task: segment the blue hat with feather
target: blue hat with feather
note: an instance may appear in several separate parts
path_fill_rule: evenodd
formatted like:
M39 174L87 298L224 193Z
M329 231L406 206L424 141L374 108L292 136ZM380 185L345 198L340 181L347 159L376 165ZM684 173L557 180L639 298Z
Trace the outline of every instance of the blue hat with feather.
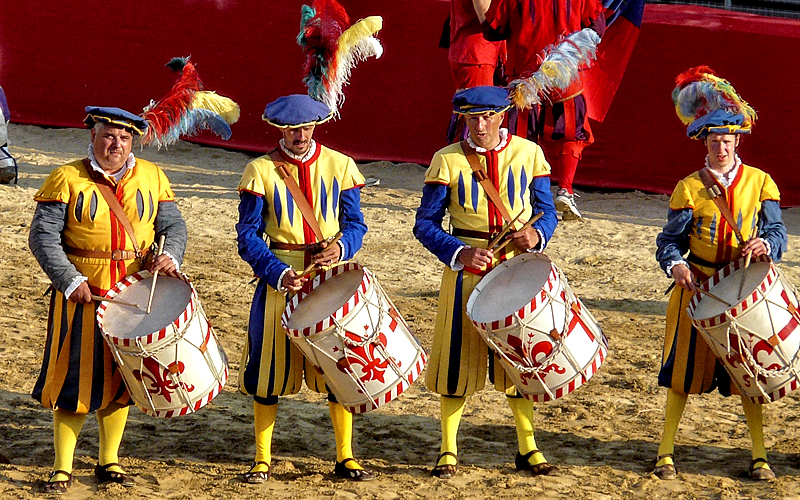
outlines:
M512 104L509 97L508 89L503 87L487 86L479 86L457 91L453 98L453 112L459 114L474 114L488 112L502 113L510 108Z
M313 124L317 125L325 122L333 116L329 107L325 104L305 94L293 94L281 97L270 103L266 107L262 118L270 124L279 128L291 128L304 126Z
M91 128L97 123L104 123L116 125L130 130L134 135L142 135L148 126L147 122L140 116L116 107L87 106L85 109L87 115L84 122L87 127Z

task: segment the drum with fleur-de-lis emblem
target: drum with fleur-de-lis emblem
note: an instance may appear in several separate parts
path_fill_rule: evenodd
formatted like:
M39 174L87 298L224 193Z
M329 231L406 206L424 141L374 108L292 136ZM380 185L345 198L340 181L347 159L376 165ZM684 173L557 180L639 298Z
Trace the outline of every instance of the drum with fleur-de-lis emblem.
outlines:
M426 354L406 323L372 273L357 263L345 262L319 273L289 301L281 319L289 337L305 356L322 374L326 384L340 403L353 413L367 412L396 398L418 378L426 362Z
M466 307L466 313L489 346L500 357L500 362L523 397L535 401L547 401L559 398L573 391L591 378L607 357L608 343L597 321L575 295L563 274L547 256L541 253L524 253L502 263L483 277L471 294Z
M104 337L115 358L132 399L145 413L158 417L172 417L193 412L210 402L223 388L228 376L227 359L201 306L195 290L188 278L182 274L158 276L150 313L145 312L153 279L149 271L140 271L127 277L115 285L105 296L110 301L102 301L97 310L97 320Z

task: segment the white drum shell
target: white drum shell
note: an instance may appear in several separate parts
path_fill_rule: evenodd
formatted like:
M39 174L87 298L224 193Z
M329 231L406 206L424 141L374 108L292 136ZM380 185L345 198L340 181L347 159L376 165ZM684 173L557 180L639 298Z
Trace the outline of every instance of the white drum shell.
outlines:
M800 383L800 317L796 292L766 255L753 259L744 274L744 257L733 262L713 275L701 288L732 305L732 308L713 298L697 293L686 310L694 325L725 367L740 391L752 401L762 404L778 400L799 387ZM745 277L741 299L738 295L743 273Z
M282 324L290 338L303 354L321 373L328 387L340 403L353 413L363 413L379 407L398 397L418 378L426 363L426 354L399 313L374 276L365 268L355 263L344 263L315 276L311 284L311 292L298 292L287 305L282 317Z
M104 337L114 356L132 399L137 406L149 415L168 418L197 411L213 399L224 388L228 375L227 358L200 304L195 290L188 278L180 273L177 277L162 275L158 277L150 315L145 312L153 277L145 270L127 277L112 288L105 297L140 305L139 309L103 301L97 310L97 320ZM157 329L146 333L149 327Z
M538 402L557 399L575 390L591 378L607 357L608 344L599 324L573 293L562 273L543 253L524 253L500 264L483 278L474 289L468 301L466 311L479 333L498 356L502 365L523 397Z

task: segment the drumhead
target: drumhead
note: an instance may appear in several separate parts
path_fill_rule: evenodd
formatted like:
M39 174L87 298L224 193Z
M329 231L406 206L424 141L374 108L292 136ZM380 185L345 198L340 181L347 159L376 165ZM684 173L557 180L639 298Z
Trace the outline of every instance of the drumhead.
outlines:
M115 296L120 300L131 303L138 304L139 308L117 305L112 302L108 302L101 326L104 332L114 337L121 338L135 338L145 336L161 330L177 319L185 310L191 299L192 291L190 285L180 279L164 275L159 275L157 281L151 307L151 312L147 315L146 310L152 282L152 277L147 277L124 288Z
M316 287L306 296L302 298L289 317L286 323L287 328L293 330L299 330L313 325L329 317L345 304L357 291L364 276L364 269L358 268L341 273L329 278Z
M742 288L742 299L738 294L744 268L737 269L728 276L723 278L709 290L712 294L733 305L738 304L745 297L754 291L766 277L770 269L770 262L766 261L751 262L747 269L744 286ZM729 307L718 300L702 294L691 317L696 320L708 319L723 314Z
M527 305L546 284L551 272L551 261L545 256L541 254L523 254L501 264L485 276L475 288L467 304L467 311L473 321L480 323L489 323L506 318Z

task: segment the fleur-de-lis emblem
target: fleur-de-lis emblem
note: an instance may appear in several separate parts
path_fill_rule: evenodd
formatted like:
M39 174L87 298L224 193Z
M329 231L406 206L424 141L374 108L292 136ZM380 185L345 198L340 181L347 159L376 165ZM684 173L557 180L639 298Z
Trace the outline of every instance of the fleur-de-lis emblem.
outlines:
M158 362L151 358L144 358L142 363L145 370L133 370L133 375L138 381L142 382L149 394L163 397L167 402L171 402L171 396L174 391L181 387L188 392L194 391L194 386L182 382L176 383L172 382L169 374L182 374L185 369L184 363L180 361L171 364L167 367L162 369Z

